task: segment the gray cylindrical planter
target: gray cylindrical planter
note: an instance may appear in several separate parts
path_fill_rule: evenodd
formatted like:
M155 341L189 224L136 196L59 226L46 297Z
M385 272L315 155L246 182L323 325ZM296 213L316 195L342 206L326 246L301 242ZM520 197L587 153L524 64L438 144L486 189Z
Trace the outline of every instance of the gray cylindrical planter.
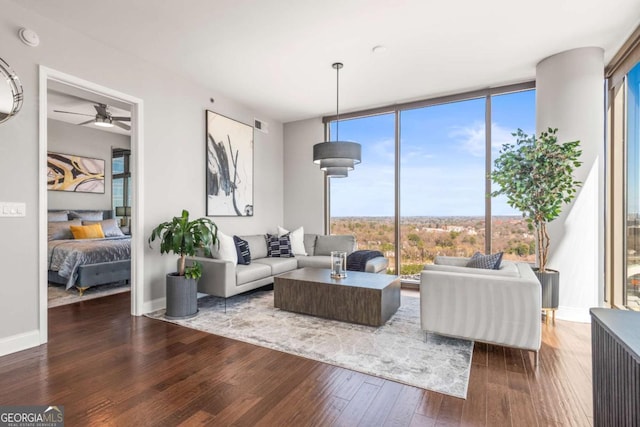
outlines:
M183 319L192 317L198 314L197 299L197 280L186 278L183 276L179 276L175 273L166 275L166 310L165 317L169 319Z
M554 270L547 269L543 274L536 269L533 270L541 284L542 290L542 309L557 309L559 305L559 272Z

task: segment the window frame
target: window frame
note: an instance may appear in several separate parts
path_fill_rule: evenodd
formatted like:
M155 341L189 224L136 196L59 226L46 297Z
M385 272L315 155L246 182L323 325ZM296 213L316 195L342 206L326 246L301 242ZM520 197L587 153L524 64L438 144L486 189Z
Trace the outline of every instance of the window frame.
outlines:
M526 82L438 97L352 112L326 116L322 118L324 126L325 140L330 140L331 135L330 128L332 122L393 113L395 118L395 181L394 185L395 197L394 215L395 229L394 239L396 266L396 275L400 273L402 263L401 258L400 177L401 168L400 161L400 115L402 111L483 98L485 99L485 194L491 193L492 182L490 176L493 160L491 154L491 126L492 122L491 97L493 96L532 90L536 89L535 80ZM485 204L485 252L490 254L492 242L492 212L491 207L492 199L487 196ZM325 234L329 233L331 220L330 209L330 202L331 180L325 176L325 191L324 195L325 205L324 226Z

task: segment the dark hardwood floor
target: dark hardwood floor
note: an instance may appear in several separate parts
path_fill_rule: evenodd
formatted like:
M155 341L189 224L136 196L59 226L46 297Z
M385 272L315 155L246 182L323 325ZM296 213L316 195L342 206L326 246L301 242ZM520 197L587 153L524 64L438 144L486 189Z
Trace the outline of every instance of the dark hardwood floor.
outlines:
M0 358L0 405L64 405L66 426L106 425L121 426L147 425L326 426L519 426L592 425L590 325L558 321L556 326L543 325L543 342L538 369L532 367L533 357L530 353L491 345L475 344L467 400L451 397L221 337L142 317L129 316L129 294L120 294L49 310L50 340L48 344Z

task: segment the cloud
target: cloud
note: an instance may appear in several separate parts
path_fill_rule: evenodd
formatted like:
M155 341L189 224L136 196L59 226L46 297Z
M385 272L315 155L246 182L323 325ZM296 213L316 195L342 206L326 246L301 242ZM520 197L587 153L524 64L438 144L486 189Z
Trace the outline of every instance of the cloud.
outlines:
M447 136L455 140L461 150L475 157L485 157L485 123L480 121L474 121L471 125L453 128ZM514 141L514 137L511 134L514 130L503 127L497 123L493 121L491 131L491 142L492 152L496 152L501 148L503 144Z

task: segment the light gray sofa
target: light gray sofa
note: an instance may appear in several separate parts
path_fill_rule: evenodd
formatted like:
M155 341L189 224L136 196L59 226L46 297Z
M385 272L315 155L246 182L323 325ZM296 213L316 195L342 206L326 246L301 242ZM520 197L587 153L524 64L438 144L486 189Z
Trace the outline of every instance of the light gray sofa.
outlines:
M500 345L534 351L537 365L537 353L541 344L541 286L537 278L528 264L502 261L500 270L490 270L464 267L470 258L446 257L436 257L434 265L427 265L421 273L420 293L421 315L421 328L428 332Z
M203 274L198 283L198 292L225 298L273 283L274 276L300 268L308 267L323 268L330 268L330 251L344 251L349 254L356 250L356 241L353 235L337 235L327 236L312 234L304 234L304 245L307 255L299 255L289 258L267 257L267 247L265 235L238 236L248 242L251 255L251 263L247 265L236 265L232 262L208 257L188 257L187 261L190 266L195 260L202 264ZM384 257L378 257L368 261L365 267L365 272L378 273L385 272L388 265L388 259Z

